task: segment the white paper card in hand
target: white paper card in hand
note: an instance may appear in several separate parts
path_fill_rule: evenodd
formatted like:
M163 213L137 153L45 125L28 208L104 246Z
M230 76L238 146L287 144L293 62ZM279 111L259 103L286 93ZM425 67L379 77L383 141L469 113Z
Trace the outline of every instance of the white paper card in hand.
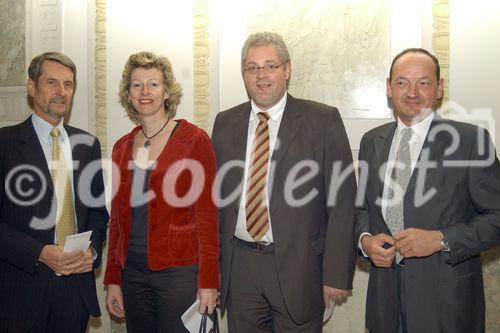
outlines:
M330 301L330 306L325 308L323 319L323 323L326 323L330 318L332 316L335 305L335 304L333 300Z
M63 252L71 252L77 250L86 251L88 248L91 242L90 243L90 239L92 232L92 230L85 232L71 235L67 236L64 247Z
M183 314L181 318L186 329L191 333L199 333L202 315L198 311L200 301L198 298L187 311ZM213 328L213 324L212 320L208 317L207 324L207 331Z

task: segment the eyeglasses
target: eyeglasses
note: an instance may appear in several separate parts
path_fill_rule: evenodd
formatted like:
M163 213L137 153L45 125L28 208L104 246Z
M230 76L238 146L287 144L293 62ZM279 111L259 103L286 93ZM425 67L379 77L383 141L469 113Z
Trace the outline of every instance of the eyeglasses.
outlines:
M265 64L264 66L260 66L252 65L242 68L244 72L252 75L257 74L260 69L264 69L265 73L271 74L275 72L275 70L289 62L285 61L278 65L272 64Z
M137 90L141 90L145 87L143 86L147 86L149 90L154 90L159 89L162 87L162 83L158 81L154 80L149 80L145 85L143 82L137 81L132 81L130 87L132 89Z

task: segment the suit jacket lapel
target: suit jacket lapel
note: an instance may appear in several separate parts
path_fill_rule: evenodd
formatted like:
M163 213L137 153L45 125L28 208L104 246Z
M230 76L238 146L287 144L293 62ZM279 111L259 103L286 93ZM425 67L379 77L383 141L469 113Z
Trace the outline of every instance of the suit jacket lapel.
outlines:
M81 160L82 156L80 150L83 144L77 140L72 136L76 134L73 129L65 125L65 129L68 135L70 142L72 155L73 165L73 185L76 194L77 190L77 180L78 180L83 166ZM67 166L70 167L72 166Z
M240 109L235 112L235 116L230 126L232 126L232 147L233 151L232 155L233 159L237 161L241 161L245 162L246 157L247 141L248 132L249 124L249 120L251 109L250 103L245 103ZM237 183L241 182L243 178L243 168L236 168L238 171L238 176Z
M38 138L34 128L30 117L25 121L23 123L19 135L19 149L24 158L32 165L38 168L42 173L45 179L45 183L47 184L47 189L53 190L52 180L51 176L41 144Z
M77 133L70 127L64 125L66 131L68 135L70 143L72 156L71 158L73 162L71 166L67 166L73 169L73 181L74 203L76 220L77 232L83 232L82 226L83 228L82 222L84 219L80 216L82 212L80 203L80 199L77 195L81 192L78 187L78 180L80 179L80 175L84 167L82 159L83 157L81 150L81 148L86 147L87 142L81 142L83 141Z
M377 160L375 164L378 166L377 170L383 169L381 171L382 179L385 179L385 174L391 146L394 135L396 130L397 125L396 121L389 126L385 127L379 135L375 137L374 141L374 145L375 155ZM378 174L376 178L379 185L379 196L382 197L384 185L384 181L381 180Z
M436 176L437 168L443 158L445 149L451 144L451 137L448 135L439 135L440 130L436 126L441 123L441 118L435 118L431 124L429 131L426 137L415 168L411 176L406 193L405 198L414 198L414 196L407 196L415 187L417 185L418 175L423 172L422 176L426 176L421 180L428 184L432 184L434 183L432 179ZM429 134L434 133L430 141ZM433 164L428 166L429 162ZM426 189L422 188L422 192Z
M277 149L276 148L272 154L271 160L275 163L276 168L283 157L284 157L291 144L290 144L297 133L302 124L303 120L303 114L306 110L300 109L296 102L295 98L288 94L287 97L287 101L280 125L278 132L276 145Z

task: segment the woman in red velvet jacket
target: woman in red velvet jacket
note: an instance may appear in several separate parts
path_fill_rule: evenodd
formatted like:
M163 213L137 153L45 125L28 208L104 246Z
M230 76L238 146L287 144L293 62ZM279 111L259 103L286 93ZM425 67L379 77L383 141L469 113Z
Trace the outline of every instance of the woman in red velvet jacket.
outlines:
M203 312L207 307L210 314L216 305L219 282L219 251L217 211L211 197L211 190L216 171L214 152L209 138L204 131L184 120L173 120L182 92L181 86L176 82L169 59L149 52L140 52L130 56L125 66L120 84L120 101L132 121L139 125L115 143L112 156L115 167L113 174L113 198L111 212L109 249L104 282L107 286L106 304L110 313L120 318L125 317L128 331L167 332L187 332L181 321L181 314L199 298L199 311Z

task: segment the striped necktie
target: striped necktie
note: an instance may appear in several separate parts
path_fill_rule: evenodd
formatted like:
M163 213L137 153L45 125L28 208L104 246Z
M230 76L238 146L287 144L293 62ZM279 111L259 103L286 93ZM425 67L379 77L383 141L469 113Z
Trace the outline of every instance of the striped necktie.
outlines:
M51 175L56 196L57 207L56 230L57 241L59 246L64 246L66 237L75 233L75 215L71 182L69 175L69 171L67 167L62 149L59 143L60 130L56 128L52 128L50 135L52 136L52 166Z
M256 130L250 160L250 164L247 181L246 202L246 220L247 230L254 240L259 241L265 235L269 228L268 211L266 200L266 191L267 173L269 158L269 130L268 123L269 115L264 112L258 113L259 123Z

